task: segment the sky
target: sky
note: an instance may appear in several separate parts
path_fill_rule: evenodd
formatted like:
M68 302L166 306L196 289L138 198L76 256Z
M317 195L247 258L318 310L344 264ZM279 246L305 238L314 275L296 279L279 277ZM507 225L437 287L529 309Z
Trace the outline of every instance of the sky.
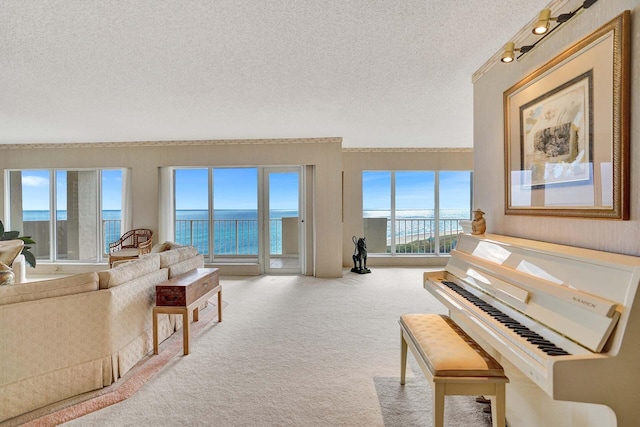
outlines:
M436 174L432 171L395 171L396 199L396 210L434 209L435 178ZM470 208L471 198L470 190L471 180L471 175L469 171L439 171L439 183L440 209L463 209ZM390 210L391 204L391 171L364 171L363 176L363 210Z
M257 209L258 189L258 168L213 168L214 205L216 209ZM396 191L396 209L433 209L435 172L431 171L397 171L395 175ZM208 169L181 169L176 171L176 208L182 210L208 209ZM471 175L469 171L441 171L439 175L440 199L440 209L463 209L470 208L470 183ZM391 171L364 171L363 176L363 210L389 210L391 203ZM271 209L282 210L298 210L298 172L272 172L269 177L270 183L269 201ZM50 194L49 186L50 178L48 170L23 171L23 210L48 210ZM122 174L120 169L106 170L102 170L102 201L104 210L119 210L121 205ZM62 207L66 206L66 171L56 171L57 180L57 206Z
M258 190L258 168L213 168L213 183L214 205L215 209L246 209L257 210ZM208 169L182 169L176 171L175 191L176 197L176 209L183 210L208 209ZM299 177L297 172L272 172L269 176L269 205L271 209L280 210L298 210L298 201Z
M23 210L49 210L49 201L51 193L49 185L51 179L49 170L29 170L22 172L23 200ZM102 172L102 198L103 210L120 210L122 202L121 196L122 180L122 173L120 169L104 169ZM66 171L56 171L56 205L64 207L67 203L67 198Z

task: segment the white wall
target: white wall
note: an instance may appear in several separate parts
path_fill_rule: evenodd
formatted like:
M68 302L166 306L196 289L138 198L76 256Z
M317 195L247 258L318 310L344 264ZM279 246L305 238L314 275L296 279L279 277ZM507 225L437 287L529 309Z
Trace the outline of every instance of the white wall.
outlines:
M474 82L474 196L477 206L482 206L486 213L488 232L640 256L640 227L638 206L640 190L640 150L634 149L640 141L640 85L640 61L640 22L638 15L640 4L639 0L611 0L599 2L559 28L520 60L510 64L497 63ZM503 92L570 46L617 16L625 9L632 9L631 112L631 203L630 221L582 219L512 215L505 215L504 189Z

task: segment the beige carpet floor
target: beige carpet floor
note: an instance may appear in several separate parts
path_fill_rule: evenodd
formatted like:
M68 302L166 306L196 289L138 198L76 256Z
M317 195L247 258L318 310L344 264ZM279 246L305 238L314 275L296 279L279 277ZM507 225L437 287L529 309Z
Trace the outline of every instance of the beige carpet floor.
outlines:
M399 384L400 333L397 318L404 313L445 313L444 307L422 288L422 274L426 269L377 268L370 274L360 275L346 271L341 279L321 279L299 276L265 276L246 278L222 278L224 304L223 323L209 322L192 340L191 354L185 357L180 350L133 393L124 400L66 423L70 426L389 426L428 426L431 422L431 391L418 366L410 355L407 383L404 387ZM453 396L446 398L445 422L447 426L490 426L490 420L473 397Z

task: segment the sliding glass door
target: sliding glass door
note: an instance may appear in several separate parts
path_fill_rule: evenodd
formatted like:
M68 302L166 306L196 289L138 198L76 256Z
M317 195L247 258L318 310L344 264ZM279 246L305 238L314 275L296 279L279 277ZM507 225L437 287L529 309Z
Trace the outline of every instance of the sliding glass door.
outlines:
M265 168L264 179L264 196L265 206L263 218L264 230L264 262L265 272L272 273L300 274L302 270L301 262L303 229L302 225L304 220L301 210L301 175L300 168Z
M214 167L203 169L175 169L175 241L181 244L196 246L201 254L205 254L208 262L243 263L260 263L263 273L298 274L304 271L302 251L304 247L302 228L304 217L301 209L302 167Z

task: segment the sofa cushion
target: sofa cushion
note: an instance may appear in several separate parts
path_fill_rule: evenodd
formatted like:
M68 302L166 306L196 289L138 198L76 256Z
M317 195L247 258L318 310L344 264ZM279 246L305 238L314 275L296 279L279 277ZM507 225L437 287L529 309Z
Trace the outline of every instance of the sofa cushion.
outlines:
M116 257L114 258L137 257L139 254L139 249L137 248L126 248L111 253L111 256Z
M136 260L119 265L111 269L98 272L100 289L107 289L130 281L134 279L154 272L160 269L160 261L158 255L150 255Z
M194 257L188 258L184 260L171 265L169 268L169 279L179 275L186 273L197 268L200 268L204 266L204 256L201 254L199 254Z
M183 246L177 248L166 251L158 254L160 258L160 268L166 268L172 265L190 258L197 256L197 249L193 246Z
M0 287L0 305L50 298L67 295L98 290L98 275L94 272L90 273L85 273L49 280L24 283Z
M165 244L167 245L167 249L165 250L170 250L178 248L185 246L176 242L170 241L166 241Z
M153 246L151 250L151 253L160 253L170 249L170 247L169 242L165 242L163 243L158 243Z

